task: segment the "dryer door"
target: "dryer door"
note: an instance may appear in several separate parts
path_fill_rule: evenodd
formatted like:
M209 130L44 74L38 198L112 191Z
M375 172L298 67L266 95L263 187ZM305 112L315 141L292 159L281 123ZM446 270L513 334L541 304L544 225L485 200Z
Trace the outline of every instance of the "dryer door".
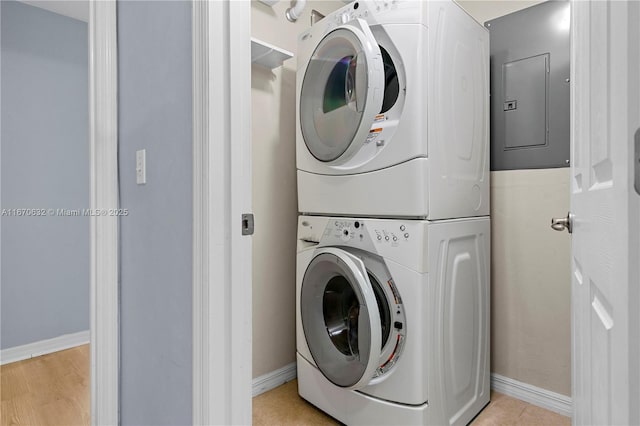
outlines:
M302 284L300 306L303 328L308 347L317 366L326 378L336 385L348 389L357 389L365 386L370 382L378 368L382 342L381 323L376 297L363 262L356 257L340 249L327 247L319 249L306 270Z
M312 155L320 161L339 163L346 161L365 143L376 115L381 111L384 90L385 86L382 55L379 46L365 21L357 19L345 24L328 33L318 44L305 71L300 95L299 114L301 130L306 145Z

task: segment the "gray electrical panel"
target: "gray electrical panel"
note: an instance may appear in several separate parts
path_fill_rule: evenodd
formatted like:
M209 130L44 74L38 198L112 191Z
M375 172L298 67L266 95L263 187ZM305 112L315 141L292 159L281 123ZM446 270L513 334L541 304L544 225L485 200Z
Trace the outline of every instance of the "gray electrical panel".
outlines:
M569 166L570 150L570 5L568 1L548 1L484 23L490 32L491 114L491 170L504 170L563 167Z

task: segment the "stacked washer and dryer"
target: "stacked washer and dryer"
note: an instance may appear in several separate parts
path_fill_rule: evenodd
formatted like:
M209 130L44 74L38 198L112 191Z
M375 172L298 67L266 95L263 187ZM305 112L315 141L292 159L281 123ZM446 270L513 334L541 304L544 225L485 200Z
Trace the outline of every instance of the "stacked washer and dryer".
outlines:
M489 33L452 1L354 1L316 23L299 37L297 83L297 162L299 211L297 257L297 362L299 395L345 424L467 424L489 401L489 270L490 248L488 143L489 121Z

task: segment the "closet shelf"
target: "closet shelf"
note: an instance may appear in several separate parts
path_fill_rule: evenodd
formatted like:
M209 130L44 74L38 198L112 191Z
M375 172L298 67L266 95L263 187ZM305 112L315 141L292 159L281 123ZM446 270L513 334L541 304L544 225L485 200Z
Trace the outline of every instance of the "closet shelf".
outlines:
M273 69L281 66L284 61L285 60L293 57L293 53L287 51L252 37L251 40L251 45L252 63L258 64L269 69Z

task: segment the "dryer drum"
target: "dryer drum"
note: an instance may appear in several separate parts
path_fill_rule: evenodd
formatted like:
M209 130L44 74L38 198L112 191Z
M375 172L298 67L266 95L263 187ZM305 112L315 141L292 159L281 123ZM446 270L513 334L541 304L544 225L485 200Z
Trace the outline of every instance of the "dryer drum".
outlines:
M400 90L398 75L396 68L390 55L386 49L380 45L379 46L382 56L384 68L384 75L385 83L381 114L390 110L395 104L398 98Z

